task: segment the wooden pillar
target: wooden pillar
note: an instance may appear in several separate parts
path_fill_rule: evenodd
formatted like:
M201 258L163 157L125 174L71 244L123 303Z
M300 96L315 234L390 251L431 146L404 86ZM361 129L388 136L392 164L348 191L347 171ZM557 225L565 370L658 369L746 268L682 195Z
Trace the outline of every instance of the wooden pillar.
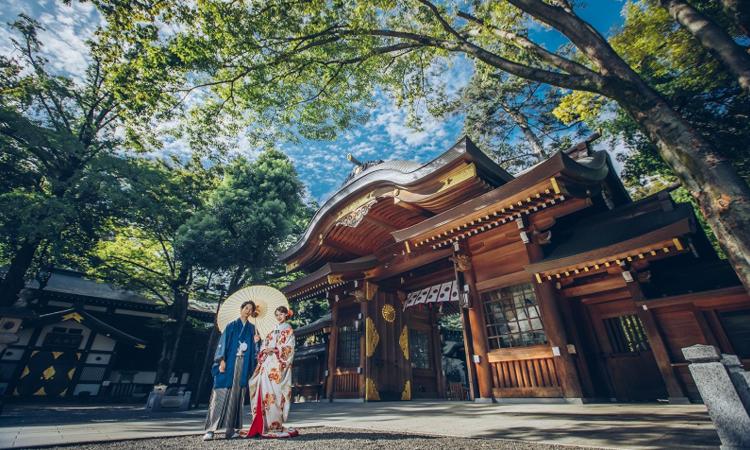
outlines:
M674 371L669 353L661 333L652 312L644 304L643 307L636 306L637 315L641 321L649 341L650 346L665 385L669 398L669 403L680 404L690 403ZM637 280L637 276L633 272L634 280L626 284L629 291L634 301L639 302L645 300L640 284Z
M472 342L472 337L468 317L467 310L463 308L460 308L461 314L461 320L464 343L468 384L469 392L469 397L471 401L474 401L477 395L476 371L472 362L473 349Z
M491 369L487 356L487 343L486 330L481 299L476 289L474 272L470 260L470 254L465 243L454 256L454 262L458 271L463 272L465 284L469 287L470 306L467 313L471 332L473 355L480 359L477 364L473 360L467 361L467 365L471 364L475 368L480 399L475 399L483 402L492 401L493 397L493 389Z
M359 396L367 402L366 389L366 379L371 376L368 371L367 343L367 320L369 316L368 311L368 301L365 299L360 302L360 323L359 327L360 341L360 350L359 373L358 379L359 385Z
M540 284L535 283L535 288L539 303L541 318L549 345L553 347L553 353L556 353L554 347L560 355L555 355L554 360L565 398L583 398L583 393L574 358L568 351L569 340L565 328L558 303L560 300L556 288L548 281Z
M566 331L559 303L565 300L560 298L558 291L551 281L538 282L532 280L538 300L541 317L548 343L553 349L555 366L563 392L565 398L583 398L583 393L574 358L568 351L567 345L571 342ZM539 244L530 242L526 244L530 264L543 259L543 251Z
M328 375L326 379L326 395L330 403L333 400L335 395L334 390L334 383L336 367L338 332L338 304L334 299L330 299L329 302L331 310L331 331L329 336L328 349L328 360L327 369Z
M589 366L580 331L578 326L587 326L580 323L575 317L571 303L567 298L562 301L558 302L564 322L568 324L567 330L569 334L570 341L574 343L576 356L575 360L581 385L583 390L584 395L594 397L595 390Z
M438 320L438 315L433 308L430 312L430 321L432 325L432 339L431 339L433 346L433 362L436 372L437 393L439 398L446 398L445 380L442 363L442 344L440 328L437 322Z

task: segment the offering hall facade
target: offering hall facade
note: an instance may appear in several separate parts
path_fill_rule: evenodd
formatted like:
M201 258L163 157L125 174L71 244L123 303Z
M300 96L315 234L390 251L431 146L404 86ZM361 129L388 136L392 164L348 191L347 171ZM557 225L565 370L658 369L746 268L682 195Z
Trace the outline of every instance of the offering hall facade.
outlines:
M675 203L666 190L634 202L616 174L607 152L592 150L588 141L556 154L513 177L480 151L468 138L464 138L426 165L408 161L377 161L357 165L343 185L315 214L301 239L281 256L289 271L303 271L303 276L283 289L289 299L327 298L331 315L297 333L301 347L295 375L300 396L371 401L451 397L453 388L446 382L439 319L446 313L461 314L469 398L480 402L543 398L564 401L701 401L680 349L695 344L711 344L750 363L750 298L725 260L719 258L700 226L690 205Z

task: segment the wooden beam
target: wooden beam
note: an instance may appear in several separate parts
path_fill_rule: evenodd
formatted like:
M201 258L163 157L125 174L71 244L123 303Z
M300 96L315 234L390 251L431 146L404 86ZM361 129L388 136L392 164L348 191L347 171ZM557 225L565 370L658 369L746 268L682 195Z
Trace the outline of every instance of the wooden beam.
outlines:
M394 206L402 208L426 218L432 217L436 214L419 206L411 203L406 202L397 198L394 198Z
M363 219L363 221L368 223L381 229L388 233L398 230L400 228L380 220L370 216L371 215L366 215Z

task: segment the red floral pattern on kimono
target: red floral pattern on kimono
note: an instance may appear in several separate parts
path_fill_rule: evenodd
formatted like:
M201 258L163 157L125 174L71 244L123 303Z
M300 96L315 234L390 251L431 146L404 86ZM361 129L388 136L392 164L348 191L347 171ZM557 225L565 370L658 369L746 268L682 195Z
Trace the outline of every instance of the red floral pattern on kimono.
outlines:
M255 433L260 434L264 437L289 437L298 435L297 430L286 428L282 425L287 419L291 402L292 378L292 363L294 358L295 344L295 339L292 327L288 323L276 325L273 331L268 334L262 344L256 369L249 383L249 389L251 400L251 430L249 437ZM264 350L271 350L271 353L265 354Z

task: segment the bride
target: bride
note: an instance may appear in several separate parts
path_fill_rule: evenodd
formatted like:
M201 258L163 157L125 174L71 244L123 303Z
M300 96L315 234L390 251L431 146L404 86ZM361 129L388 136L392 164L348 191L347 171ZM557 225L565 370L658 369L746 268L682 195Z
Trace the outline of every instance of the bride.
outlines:
M283 424L287 419L291 402L292 386L292 364L295 347L295 339L292 328L286 321L293 314L288 308L281 306L275 310L275 316L278 322L274 329L266 337L262 344L257 365L249 384L249 388L251 403L251 425L246 437L259 435L263 437L276 438L293 437L299 435L298 431L292 428L284 428Z

